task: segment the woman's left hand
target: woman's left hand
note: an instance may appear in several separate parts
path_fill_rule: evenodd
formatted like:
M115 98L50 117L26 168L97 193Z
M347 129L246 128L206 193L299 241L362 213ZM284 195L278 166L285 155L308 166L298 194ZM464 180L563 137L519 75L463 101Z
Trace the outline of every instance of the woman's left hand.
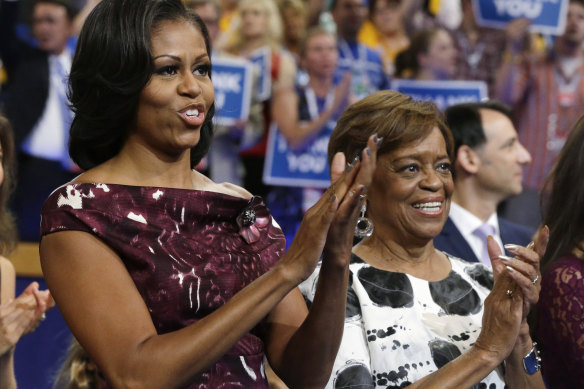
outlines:
M549 238L549 228L546 226L539 230L535 241L524 247L518 245L510 244L505 245L505 248L515 256L513 257L503 255L498 245L493 239L489 239L488 244L489 253L492 263L494 276L496 277L503 271L507 271L516 284L516 289L510 289L510 293L520 293L523 299L523 319L525 320L532 306L536 304L538 300L541 287L541 282L540 261L546 249Z

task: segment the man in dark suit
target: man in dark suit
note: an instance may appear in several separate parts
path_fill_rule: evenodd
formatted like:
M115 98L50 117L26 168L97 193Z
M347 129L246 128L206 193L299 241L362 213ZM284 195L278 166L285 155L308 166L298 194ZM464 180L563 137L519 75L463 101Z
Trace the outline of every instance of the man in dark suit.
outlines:
M2 92L3 111L12 124L15 134L15 144L18 151L18 184L13 198L12 207L16 215L21 240L35 241L39 239L40 210L43 202L53 189L74 178L73 165L68 157L67 147L69 126L73 115L67 105L66 80L72 62L72 53L66 45L73 32L73 21L75 10L69 0L38 0L33 4L32 31L39 47L33 47L25 44L17 39L15 31L19 1L9 1L3 0L1 4L2 10L0 54L7 71L8 80L7 87Z
M501 244L528 244L533 233L529 228L498 218L497 207L503 200L522 192L522 172L525 165L531 162L531 155L519 142L516 131L512 123L509 108L499 102L487 102L463 104L450 107L445 111L446 121L452 131L455 142L455 159L453 167L455 190L453 195L449 217L442 231L434 240L435 247L463 259L474 262L482 262L490 267L490 262L486 249L486 237L490 235Z

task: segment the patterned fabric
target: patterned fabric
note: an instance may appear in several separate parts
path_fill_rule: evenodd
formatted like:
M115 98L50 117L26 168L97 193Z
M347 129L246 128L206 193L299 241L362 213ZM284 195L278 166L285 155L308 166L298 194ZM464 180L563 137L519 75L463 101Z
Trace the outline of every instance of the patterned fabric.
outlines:
M542 371L545 381L549 388L559 389L568 388L584 388L584 320L584 261L571 254L555 261L543 276L538 311L537 338L541 352L542 364Z
M153 322L159 334L175 331L200 320L226 303L232 296L271 268L283 253L284 237L279 227L274 222L259 197L249 200L218 193L179 189L102 184L76 184L60 187L50 196L43 207L41 228L43 235L61 231L74 230L90 233L109 245L121 258L149 310ZM263 366L264 350L263 344L255 329L245 335L213 366L190 383L188 388L268 388ZM254 243L246 243L237 224L238 215L243 229L256 228L260 233L259 240ZM254 223L256 214L258 219L269 218L269 224Z
M511 66L509 79L504 83L505 89L499 92L501 100L513 105L516 124L520 142L531 154L533 161L524 168L524 186L531 189L539 190L564 144L570 130L582 114L584 103L584 68L579 71L571 82L574 88L573 93L567 99L560 89L562 81L555 58L548 58L544 61L524 63L505 64L504 66Z
M457 60L457 70L454 79L461 80L471 80L486 81L488 88L488 95L494 97L495 93L496 74L501 64L502 54L505 50L506 40L505 31L486 28L480 28L478 34L480 38L475 45L471 45L465 32L460 29L456 30L452 33L453 38L458 51Z
M353 254L351 260L344 333L339 352L335 361L332 375L326 387L330 389L351 388L367 389L372 388L400 388L412 383L437 370L469 349L474 343L480 333L485 300L493 284L492 272L482 264L473 264L448 256L453 270L444 280L431 282L405 274L381 270L372 267ZM493 389L504 388L502 372L498 369L488 375L478 386ZM313 300L319 271L318 267L313 275L301 285L301 290L309 302Z

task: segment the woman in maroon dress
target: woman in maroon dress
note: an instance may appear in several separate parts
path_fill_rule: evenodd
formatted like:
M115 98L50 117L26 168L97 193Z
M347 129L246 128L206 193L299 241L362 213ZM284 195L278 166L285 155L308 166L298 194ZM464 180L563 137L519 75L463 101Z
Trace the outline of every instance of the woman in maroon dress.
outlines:
M545 254L542 259L542 278L540 298L537 307L536 336L542 351L542 371L544 379L549 388L559 389L584 387L584 285L584 183L578 179L584 171L584 115L573 127L546 183L546 189L551 190L544 221L550 228L550 241Z
M199 17L185 10L180 0L103 0L89 16L81 34L70 77L71 101L76 114L71 130L70 155L86 172L55 191L43 206L41 256L44 275L66 321L112 387L267 388L263 356L290 387L322 387L329 376L342 332L352 236L362 193L371 180L379 138L372 136L362 155L345 169L345 157L339 153L333 164L334 184L307 214L290 249L284 254L284 236L261 199L234 185L216 183L192 169L208 150L214 108L208 33ZM318 294L309 312L296 285L310 275L322 255L322 269Z

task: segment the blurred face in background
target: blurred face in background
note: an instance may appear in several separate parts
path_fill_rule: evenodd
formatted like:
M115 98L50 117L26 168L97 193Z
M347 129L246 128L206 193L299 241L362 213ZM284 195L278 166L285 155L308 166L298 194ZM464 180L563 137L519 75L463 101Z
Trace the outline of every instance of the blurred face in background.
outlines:
M391 35L396 33L402 31L403 27L402 21L403 15L401 8L401 0L377 0L374 7L374 13L371 17L376 28L384 35Z
M336 38L330 34L323 33L308 38L304 55L301 59L301 64L311 77L332 77L336 69L338 60L338 53L336 41Z
M72 34L73 28L71 20L69 20L66 7L58 4L40 2L35 4L33 11L33 33L37 40L40 49L51 54L60 55L66 46L68 39Z
M240 5L241 25L240 30L245 39L255 39L264 36L267 26L267 11L263 8L259 2L247 1Z
M578 44L584 44L584 6L576 2L572 2L569 4L568 11L565 31L563 39L571 43Z
M427 53L422 53L418 55L418 59L420 66L420 68L432 74L435 79L442 80L452 79L456 72L456 65L457 51L452 38L448 32L444 30L438 30L431 40L428 48Z
M212 42L216 42L219 36L220 31L219 28L219 13L215 6L210 3L195 7L191 9L199 15L205 24L208 30L209 36Z
M300 41L303 34L306 28L306 17L305 13L298 9L289 7L282 10L282 17L284 25L284 32L286 36L287 40L296 42Z
M350 41L355 40L360 29L364 22L367 15L367 8L363 0L337 0L336 6L332 11L332 15L337 27L339 37Z

